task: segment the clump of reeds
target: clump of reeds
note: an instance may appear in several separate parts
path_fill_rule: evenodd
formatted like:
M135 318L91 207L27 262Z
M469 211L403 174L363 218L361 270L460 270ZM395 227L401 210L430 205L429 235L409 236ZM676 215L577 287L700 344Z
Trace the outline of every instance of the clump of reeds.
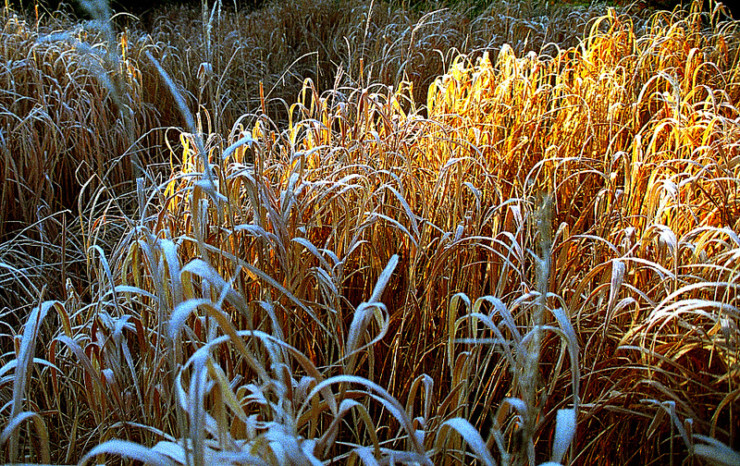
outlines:
M140 178L135 195L138 210L115 247L91 244L90 263L97 267L89 304L71 291L66 301L44 302L33 311L0 372L8 377L0 394L9 402L0 419L10 461L30 458L34 441L41 461L97 460L119 455L156 464L374 462L511 464L675 461L684 456L733 461L737 454L728 447L736 433L738 249L737 47L735 26L697 12L657 15L639 32L628 17L612 12L594 22L580 46L521 54L506 46L496 54L459 58L429 89L425 108L414 98L414 85L335 85L325 92L308 79L281 124L264 115L238 121L224 137L190 115L167 181ZM187 102L167 76L179 103ZM43 352L34 345L50 340Z
M216 2L200 11L189 8L172 8L151 14L150 33L156 42L168 44L174 50L163 59L164 69L177 69L176 81L183 83L189 94L185 96L211 114L215 133L224 134L229 127L219 127L223 121L234 121L243 114L265 111L277 122L284 122L289 106L301 88L304 79L311 78L319 89L332 89L339 73L342 84L354 87L380 83L397 86L401 81L414 81L415 101L424 101L427 85L441 74L456 53L481 53L485 50L494 51L508 43L518 52L537 50L545 44L554 43L564 47L575 45L587 28L588 23L604 12L601 6L585 9L564 5L553 7L546 11L527 8L526 3L498 2L474 16L463 8L420 11L404 8L397 2L303 0L295 2L274 2L254 12L227 12L228 2Z
M717 10L703 14L697 9L689 15L658 13L639 37L629 18L612 13L598 21L580 46L552 57L532 55L520 58L505 50L493 62L485 56L474 66L463 59L430 90L429 116L455 128L454 136L475 149L476 157L496 179L505 180L503 198L526 196L552 188L555 206L553 225L558 231L553 248L552 285L572 317L583 348L582 397L588 408L579 439L589 446L630 445L617 453L626 461L638 458L674 458L694 450L691 431L731 440L737 429L733 398L737 345L719 334L737 326L737 268L727 266L727 258L737 253L738 210L737 135L737 32L735 23L719 23ZM580 461L591 462L598 453L578 447ZM669 405L671 422L660 423ZM455 156L453 151L439 153L444 159ZM609 425L610 435L597 426Z
M124 32L116 36L103 17L94 23L80 24L70 30L70 22L62 17L49 21L25 19L6 9L0 13L2 44L0 51L0 79L3 83L0 95L0 125L2 132L0 139L0 259L3 265L0 275L5 293L0 293L0 305L13 309L31 298L27 291L48 287L48 293L55 298L63 297L66 279L80 274L79 264L85 253L78 215L99 187L108 189L114 198L130 190L136 171L135 165L148 157L139 158L143 145L135 145L158 121L154 111L142 101L141 76L135 58L129 55L130 37Z
M142 105L138 88L140 84L134 64L125 57L127 43L124 35L119 43L111 44L103 40L98 31L80 28L73 31L54 31L34 25L6 11L3 15L3 43L1 61L8 66L3 66L2 123L5 132L4 161L2 168L2 233L7 233L17 221L22 227L36 221L35 207L45 206L53 210L76 208L77 193L92 175L114 185L131 181L130 157L124 157L136 138L147 130L151 112ZM108 54L122 53L125 58L114 63ZM141 125L132 133L127 124ZM112 157L122 157L121 163L111 163ZM127 119L120 118L119 112L127 113ZM108 50L120 46L123 50ZM119 69L108 69L114 65Z

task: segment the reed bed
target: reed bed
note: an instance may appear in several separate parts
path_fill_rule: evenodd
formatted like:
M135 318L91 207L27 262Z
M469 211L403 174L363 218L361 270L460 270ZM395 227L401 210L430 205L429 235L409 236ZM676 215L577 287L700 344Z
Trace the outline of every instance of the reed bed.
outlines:
M114 199L113 203L123 203L137 175L141 177L147 167L165 159L155 146L164 144L155 129L165 123L153 102L161 82L154 66L141 66L137 56L143 50L156 50L156 44L142 34L117 33L107 21L73 23L63 14L51 17L24 18L6 8L0 14L3 26L0 66L0 150L2 157L0 169L0 279L4 289L0 294L0 305L11 310L37 299L44 288L55 298L64 296L67 277L79 284L84 282L85 243L80 214L92 202ZM167 121L167 125L179 124L179 119ZM165 104L167 99L158 98L157 103Z
M138 177L135 188L121 196L101 186L80 214L80 234L90 279L84 294L70 287L63 299L39 299L21 328L10 328L0 370L0 438L8 461L103 463L121 457L154 464L299 464L348 463L493 464L692 463L736 464L738 431L738 254L740 250L738 32L736 23L722 21L717 9L703 14L696 4L691 12L657 13L646 21L612 10L590 22L583 12L584 37L578 44L476 46L442 61L447 70L428 85L402 65L383 82L385 62L353 62L324 82L320 72L305 78L283 114L272 112L264 85L253 90L256 109L228 123L218 99L193 107L186 74L176 75L163 45L146 65L169 79L170 100L181 104L184 122L164 181L159 168ZM226 82L232 65L201 69Z
M70 252L74 244L58 244L59 224L72 226L92 206L97 188L104 187L106 201L129 216L136 206L127 201L134 178L148 174L136 166L145 167L156 177L164 173L154 168L169 160L167 145L178 146L177 130L186 124L172 96L145 52L155 57L169 73L188 108L199 110L199 128L225 144L232 123L243 116L267 113L279 124L286 124L290 106L308 77L322 90L341 85L355 87L379 83L396 85L405 79L415 81L415 100L424 101L427 85L442 73L455 52L472 53L494 50L509 42L522 51L535 49L547 41L575 44L589 22L604 9L575 10L564 7L552 8L546 17L544 10L512 3L474 17L461 8L426 13L380 2L341 2L325 1L279 2L256 12L230 11L218 1L199 9L177 7L153 13L143 21L124 15L113 16L105 3L90 2L92 21L75 23L70 12L47 13L37 8L35 16L26 19L6 8L3 12L3 85L0 146L4 156L0 174L0 238L15 245L6 247L0 279L4 283L18 283L18 269L34 289L50 288L55 297L64 297L64 280L50 280L43 267L33 266L24 259L55 253L56 257L43 263L76 264L85 251ZM0 303L12 309L37 298L13 284ZM80 224L67 237L83 235Z
M485 50L496 50L508 42L519 53L536 50L549 41L564 46L574 46L585 32L588 22L606 12L602 5L587 9L566 6L538 7L532 2L497 2L485 11L473 15L465 4L459 7L429 11L404 8L402 2L362 1L301 0L293 2L274 2L254 12L227 13L228 1L200 11L184 7L155 12L143 25L159 43L168 44L172 51L163 58L163 68L175 70L176 78L191 95L185 95L210 113L224 116L213 121L215 134L227 134L231 123L244 114L266 112L277 122L284 123L289 110L307 77L321 90L336 88L337 78L343 86L366 87L372 84L398 85L402 80L415 82L415 101L424 102L428 85L446 69L456 53L481 53Z

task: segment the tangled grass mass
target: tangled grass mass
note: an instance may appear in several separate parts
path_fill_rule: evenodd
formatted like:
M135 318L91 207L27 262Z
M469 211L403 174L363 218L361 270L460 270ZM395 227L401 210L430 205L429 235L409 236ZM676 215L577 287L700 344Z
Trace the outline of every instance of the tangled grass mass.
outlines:
M497 1L484 8L430 8L416 2L303 0L271 3L253 12L204 0L201 9L174 7L140 18L112 13L103 1L87 4L94 21L81 22L63 13L1 11L0 66L0 462L57 464L504 464L740 464L740 30L720 3L661 12L616 6Z

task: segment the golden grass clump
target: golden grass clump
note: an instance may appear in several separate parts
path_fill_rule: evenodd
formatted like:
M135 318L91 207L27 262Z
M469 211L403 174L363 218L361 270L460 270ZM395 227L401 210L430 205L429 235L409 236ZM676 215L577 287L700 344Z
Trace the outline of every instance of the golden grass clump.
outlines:
M519 59L509 50L503 50L493 63L486 55L474 65L462 58L429 91L429 117L455 129L452 138L463 141L432 153L441 160L458 156L452 148L475 157L490 176L502 181L502 198L527 197L543 191L553 193L556 240L553 246L552 285L572 317L582 348L582 394L585 416L579 423L584 448L577 448L580 460L593 461L601 448L623 445L615 454L626 461L638 458L659 458L661 453L691 446L692 432L730 440L737 438L737 341L732 335L738 331L737 266L730 265L738 253L740 221L738 189L738 137L737 26L697 12L688 16L656 14L643 35L637 36L629 18L611 13L595 23L580 47L551 56L531 54ZM682 437L660 438L661 428Z
M58 240L75 241L83 227L75 224L79 211L110 204L130 215L129 191L134 178L145 175L136 165L150 167L161 162L165 143L177 144L163 128L184 125L175 101L145 53L150 53L162 63L188 107L199 110L200 127L223 142L231 124L243 115L265 112L282 125L305 77L311 77L320 89L332 88L337 83L354 87L379 82L396 85L405 79L414 80L415 101L422 101L427 85L441 73L454 51L494 50L507 42L522 50L534 49L546 41L574 42L599 9L552 8L546 17L537 9L505 4L475 17L457 9L425 13L379 2L339 2L324 1L278 2L256 12L229 11L218 3L203 9L172 8L151 14L150 34L144 34L136 18L113 14L104 2L87 2L94 21L75 23L67 12L49 16L36 10L36 17L25 19L8 9L3 10L3 78L1 151L5 154L0 169L0 227L2 267L0 282L15 290L0 298L0 303L13 308L34 297L45 284L56 298L64 296L64 284L70 264L78 262L89 244L60 244ZM64 269L61 279L49 279L47 263Z
M463 9L442 9L428 12L405 9L398 2L366 1L301 0L292 2L273 2L254 12L231 12L213 7L201 10L172 7L152 13L146 24L156 42L168 45L171 51L163 57L163 68L175 70L173 78L189 92L186 96L213 116L213 132L224 135L230 127L220 127L225 122L232 122L245 113L267 112L275 121L284 122L290 105L301 89L304 79L311 78L319 89L332 89L340 71L343 85L355 87L380 83L397 86L401 81L414 81L416 101L423 102L427 87L445 68L455 54L498 49L508 42L517 51L537 50L543 45L550 42L566 46L574 45L587 29L588 23L604 12L603 6L584 9L566 5L554 6L547 10L534 8L528 3L496 2L476 16ZM265 101L260 100L260 84L264 91Z
M636 28L631 18L612 11L594 21L579 45L503 46L495 53L473 48L451 61L448 71L425 90L408 66L388 83L372 83L386 62L353 62L329 80L305 79L280 119L271 119L263 85L255 87L256 112L225 122L220 87L234 66L202 61L201 78L216 91L190 115L185 74L177 75L165 52L150 61L170 87L187 123L172 154L168 179L141 177L126 198L136 205L136 214L117 209L118 227L85 217L87 257L92 277L87 297L70 290L65 300L39 301L21 329L11 329L12 344L0 366L0 441L7 461L103 463L119 456L151 464L386 464L521 464L666 463L682 460L735 464L738 426L738 200L738 32L735 25L697 11L656 14ZM122 232L116 244L96 239L97 227ZM305 22L306 37L325 33ZM226 52L208 41L214 55Z

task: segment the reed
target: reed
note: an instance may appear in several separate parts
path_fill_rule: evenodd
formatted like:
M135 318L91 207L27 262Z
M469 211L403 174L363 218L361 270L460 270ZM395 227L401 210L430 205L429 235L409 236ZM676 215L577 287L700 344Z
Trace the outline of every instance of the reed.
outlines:
M503 46L495 45L490 11L473 18L460 35L484 27L491 41L471 36L463 53L446 55L446 40L458 33L420 34L424 27L445 28L450 17L471 18L459 10L421 14L408 26L399 65L395 44L375 52L379 31L416 10L362 3L354 58L324 75L287 62L300 86L278 113L269 87L252 80L244 115L231 114L229 79L245 66L248 47L228 49L225 40L244 41L247 28L225 26L230 21L257 21L260 13L219 17L219 6L201 9L193 34L206 34L176 67L163 38L181 26L145 37L133 70L142 70L141 95L158 88L182 120L167 168L151 166L123 194L105 185L91 186L89 201L81 202L76 250L85 256L85 292L72 288L58 298L17 279L37 299L22 328L9 324L0 369L0 438L8 461L101 463L126 459L155 464L309 464L332 463L508 464L674 463L685 460L732 464L737 458L737 368L739 212L737 25L714 12L658 12L646 20L612 9L594 19L594 10L573 10L564 16L583 39L558 45L522 33L508 25ZM317 2L310 21L268 29L330 57L331 35L311 21L329 21L343 34L348 15L333 16L328 3ZM440 49L440 63L412 74L415 44ZM299 16L277 3L263 12L265 21Z

